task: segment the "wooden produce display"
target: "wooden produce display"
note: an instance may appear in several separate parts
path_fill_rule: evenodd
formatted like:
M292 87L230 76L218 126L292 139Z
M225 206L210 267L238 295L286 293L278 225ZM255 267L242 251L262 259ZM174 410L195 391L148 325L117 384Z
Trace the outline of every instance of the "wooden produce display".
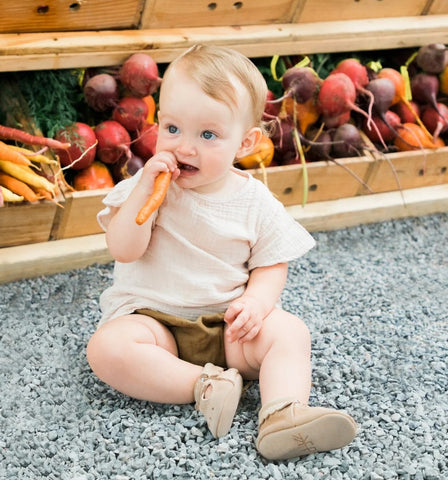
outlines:
M133 53L143 51L149 54L158 62L167 63L195 42L230 46L253 58L270 56L359 51L416 47L429 43L448 43L448 2L441 0L364 0L219 0L215 2L195 0L186 3L180 0L133 0L126 2L102 0L50 0L37 3L27 0L3 6L0 22L0 72L78 68L119 65ZM329 161L312 162L307 165L308 184L307 205L302 207L304 196L304 170L300 164L267 168L267 181L269 188L287 207L295 217L311 230L331 228L396 217L448 210L448 146L441 149L387 154L387 158L366 151L364 156L339 160L368 185L373 194L343 168ZM95 217L108 190L83 192L65 192L59 201L61 207L45 200L36 205L10 205L0 209L0 247L20 248L30 244L50 242L56 244L87 236L97 239L100 232ZM343 214L344 200L357 202L367 214L346 220ZM43 273L40 269L31 269L29 275L23 265L15 274L0 276L0 282ZM3 248L0 252L0 268L11 254L19 255L18 250ZM382 207L379 214L377 207L389 193L394 195L393 208ZM322 211L330 212L337 205L333 221L315 221ZM60 267L53 265L51 272L71 267L62 261ZM259 179L263 180L263 171L259 169L250 171ZM90 259L84 258L80 266L88 264ZM369 208L376 212L369 218ZM412 199L416 199L416 207L412 208ZM99 260L93 253L89 258Z

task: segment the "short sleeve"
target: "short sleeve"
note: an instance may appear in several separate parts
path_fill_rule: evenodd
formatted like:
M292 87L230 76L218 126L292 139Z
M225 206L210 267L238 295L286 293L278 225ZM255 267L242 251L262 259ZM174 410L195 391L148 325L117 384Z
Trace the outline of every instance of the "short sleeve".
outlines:
M249 262L249 270L259 267L273 265L288 262L294 259L302 256L315 246L315 241L305 228L296 221L287 211L281 202L274 198L270 192L263 193L264 197L260 204L266 206L261 211L259 215L257 237L255 242L252 246Z
M127 199L141 176L141 169L135 175L127 179L125 179L116 184L114 188L107 194L103 200L104 207L97 215L97 220L101 228L105 231L111 219L117 208L119 208Z

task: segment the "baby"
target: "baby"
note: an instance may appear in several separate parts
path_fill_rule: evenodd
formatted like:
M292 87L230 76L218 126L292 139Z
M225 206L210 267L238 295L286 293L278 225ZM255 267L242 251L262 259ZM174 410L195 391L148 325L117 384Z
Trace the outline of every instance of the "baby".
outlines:
M256 449L267 459L280 460L343 447L356 435L356 423L347 413L325 408L308 406L311 384L310 335L305 323L280 307L280 295L287 279L288 262L303 255L314 246L314 240L286 211L263 184L248 173L234 168L234 162L250 153L263 134L262 119L267 91L265 80L250 59L228 48L196 45L172 62L164 75L159 98L159 131L156 153L135 176L117 184L104 200L106 207L97 216L106 233L107 245L115 261L114 282L101 296L102 319L87 348L87 357L93 371L100 379L126 395L153 402L182 404L192 402L205 417L211 433L216 437L228 434L241 396L243 380L259 379L261 402ZM152 192L155 179L160 173L170 171L172 180L166 197L160 208L141 226L135 222L136 215Z

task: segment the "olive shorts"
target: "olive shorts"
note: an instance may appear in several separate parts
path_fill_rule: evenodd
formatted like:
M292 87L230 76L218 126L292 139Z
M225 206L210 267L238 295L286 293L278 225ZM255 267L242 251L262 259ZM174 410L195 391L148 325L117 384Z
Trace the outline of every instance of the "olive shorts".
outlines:
M149 309L138 309L135 313L146 315L151 317L167 327L174 337L177 345L179 358L188 362L202 366L209 362L225 368L226 364L224 345L224 313L219 313L199 316L196 320L189 320L176 316L167 314Z

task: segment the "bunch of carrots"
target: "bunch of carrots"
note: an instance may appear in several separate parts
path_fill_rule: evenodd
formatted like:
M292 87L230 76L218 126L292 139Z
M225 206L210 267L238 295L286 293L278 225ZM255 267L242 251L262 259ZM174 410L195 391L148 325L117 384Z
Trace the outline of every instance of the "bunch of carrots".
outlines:
M4 202L36 202L41 199L54 200L57 192L57 183L49 180L43 173L42 164L58 166L57 161L42 154L50 148L68 148L70 144L65 144L49 138L32 135L21 130L0 125L0 206L4 206ZM3 140L16 142L26 147L4 142ZM37 152L28 147L42 146Z

